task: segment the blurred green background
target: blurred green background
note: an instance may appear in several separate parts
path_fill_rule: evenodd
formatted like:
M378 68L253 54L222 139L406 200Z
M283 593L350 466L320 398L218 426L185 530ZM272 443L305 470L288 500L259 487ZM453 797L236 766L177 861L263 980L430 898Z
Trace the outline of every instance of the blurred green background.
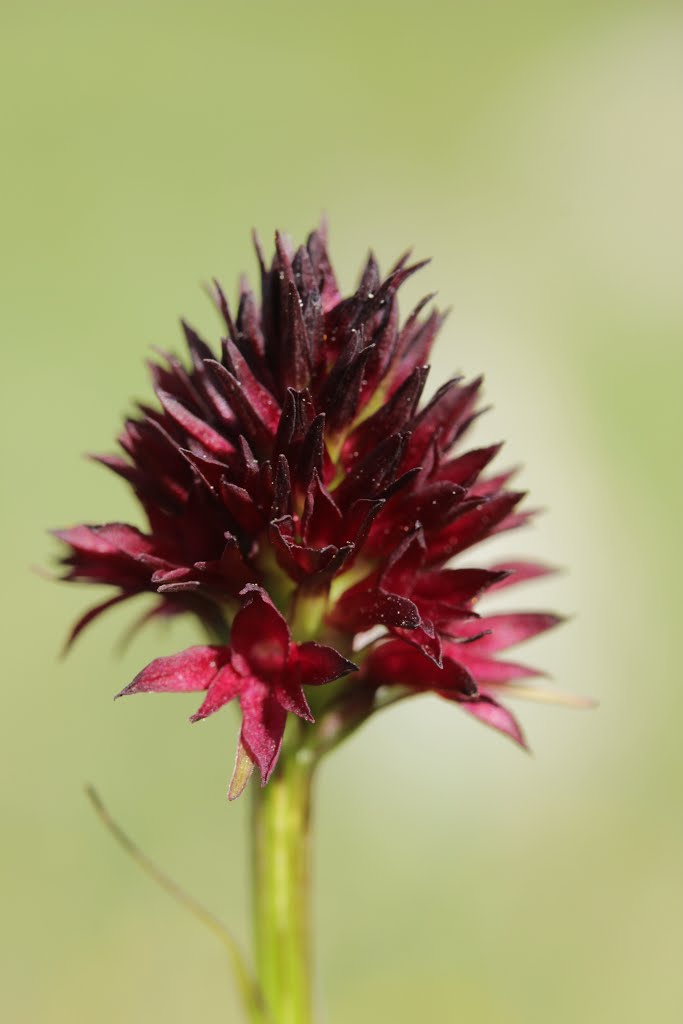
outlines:
M119 655L116 644L135 610L115 612L87 633L66 662L56 658L69 624L95 593L49 584L30 571L54 553L44 528L137 515L123 485L79 454L110 449L129 399L151 393L143 364L152 343L181 348L177 317L183 314L216 339L219 327L201 284L215 274L233 291L240 270L255 271L248 231L283 228L299 239L327 211L333 257L348 288L371 244L385 267L408 245L434 261L406 290L403 303L433 289L454 311L437 348L434 382L455 369L486 373L486 397L495 407L481 422L477 441L508 439L507 460L526 464L520 480L547 512L532 529L506 536L481 555L530 555L568 566L568 573L513 596L518 603L576 613L573 622L531 647L528 657L549 669L561 687L599 698L598 712L519 707L535 753L530 758L436 699L426 698L380 716L326 764L319 781L315 929L328 1024L434 1021L505 1024L683 1020L683 831L678 653L681 561L682 181L683 13L680 3L524 0L298 3L1 1L0 34L2 114L0 320L3 358L4 684L2 724L2 997L10 1022L239 1021L239 1014L219 946L139 873L103 831L82 794L90 780L143 847L246 937L248 933L246 800L229 807L224 796L233 756L236 719L229 714L189 729L192 697L112 703L111 697L152 657L194 641L190 626L153 627Z

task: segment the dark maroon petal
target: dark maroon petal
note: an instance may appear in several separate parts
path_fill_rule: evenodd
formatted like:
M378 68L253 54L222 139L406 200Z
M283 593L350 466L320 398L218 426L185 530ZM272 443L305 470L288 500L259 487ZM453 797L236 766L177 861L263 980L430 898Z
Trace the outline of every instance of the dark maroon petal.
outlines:
M264 517L255 503L249 491L224 479L220 483L221 497L225 507L236 524L248 534L264 522Z
M307 386L310 380L312 355L301 299L296 286L292 261L282 236L276 232L276 246L278 262L278 280L280 296L281 325L280 356L278 368L286 387L291 387L300 390Z
M156 390L161 389L176 398L183 404L203 419L209 420L212 416L211 403L207 401L202 393L202 376L195 374L191 376L176 356L155 347L155 351L165 360L168 368L149 362L148 364Z
M259 768L263 785L267 782L275 766L280 750L286 722L287 711L282 707L268 686L255 680L251 680L240 696L240 702L243 719L241 734L241 740L249 755Z
M479 474L499 452L503 445L497 444L491 446L470 451L456 458L442 462L434 473L439 480L447 480L468 487L476 480Z
M406 322L399 335L389 371L392 391L399 387L410 375L415 368L427 362L435 337L448 316L448 312L444 313L433 311L424 322L419 319L424 307L434 298L434 294L424 297Z
M489 500L484 499L456 517L453 523L439 534L429 539L428 563L433 564L444 561L487 537L523 497L523 493L511 492Z
M347 674L358 670L356 665L345 658L333 648L311 641L296 645L296 654L292 661L293 669L299 672L301 685L320 685L337 679Z
M128 420L119 442L136 468L135 489L147 512L151 525L157 509L165 514L177 514L188 495L188 491L192 483L192 474L180 451L181 447L199 447L204 454L209 453L200 443L191 437L169 416L142 407L143 420L135 421Z
M485 591L489 590L506 579L507 570L461 569L444 569L420 573L415 581L413 594L417 598L433 600L455 607L461 607L469 605Z
M494 476L478 480L471 485L470 492L472 496L481 497L490 497L494 496L503 490L510 481L519 471L519 467L514 467Z
M375 314L371 314L373 322L367 334L371 349L362 385L362 394L363 404L374 394L379 383L385 374L394 354L398 340L399 309L395 289L388 295L383 310L381 304L382 286L371 301L371 306L380 301L380 307Z
M346 591L338 601L328 616L330 623L354 632L368 629L374 625L384 625L414 630L421 623L419 612L413 601L398 594L390 593L379 588L367 588L363 582Z
M127 593L123 593L108 599L92 607L81 616L72 628L65 643L63 653L67 653L79 635L87 626L104 612L119 603L127 599L132 595Z
M226 664L217 672L209 686L205 699L199 709L190 719L193 722L203 719L214 713L227 703L239 695L245 683L245 678L236 673L231 664Z
M275 697L282 708L311 723L315 721L301 686L291 680L275 684L273 691Z
M178 567L170 569L165 568L155 571L151 577L151 582L156 585L165 584L188 580L192 575L190 567Z
M110 554L117 551L124 551L135 555L149 552L151 548L150 540L133 527L118 523L112 523L99 526L92 526L82 525L67 529L53 531L53 535L77 550L89 554Z
M419 463L425 450L433 437L438 436L441 450L448 448L455 438L458 428L473 409L481 383L481 377L467 385L461 385L462 378L455 378L442 386L434 397L416 419L412 429L411 441L406 458L406 467L411 467Z
M286 534L285 529L291 522L285 517L270 524L269 538L274 550L279 565L290 577L298 582L314 583L318 585L330 581L341 569L353 551L353 545L347 544L339 548L334 545L327 545L321 549L295 543Z
M535 508L518 512L513 512L507 515L490 529L490 535L494 535L502 532L520 528L527 525L541 510Z
M268 354L266 341L255 297L243 279L240 285L240 295L234 333L230 331L230 339L234 341L245 359L253 369L265 377L270 378L268 366ZM224 349L224 361L227 368Z
M311 233L307 241L307 248L312 264L314 272L317 276L323 310L327 312L339 303L341 297L330 261L326 249L326 232L324 228Z
M344 519L336 503L322 482L316 470L307 494L302 523L302 536L305 544L309 546L324 546L338 540Z
M349 561L354 551L354 546L346 543L316 564L319 566L302 580L302 585L310 592L319 589L325 589L336 575L340 574Z
M419 604L423 615L429 614L433 618L440 633L444 639L456 641L460 644L465 643L471 643L480 636L485 634L486 630L477 630L473 636L461 637L462 623L480 623L480 615L469 608L454 608L438 602L419 599Z
M290 635L288 625L263 588L254 584L249 584L240 592L244 602L233 622L231 638L234 665L242 672L241 662L249 669L242 674L252 674L259 679L269 679L280 676L285 670L289 651Z
M521 664L473 655L469 653L478 649L477 643L459 645L455 655L467 668L479 685L503 685L521 679L538 677L544 675L540 671ZM449 651L452 647L447 644Z
M325 463L325 448L324 444L325 422L325 415L321 413L308 426L301 445L296 471L296 479L300 488L307 490L316 474L323 476Z
M54 535L71 547L72 551L62 558L62 565L66 568L64 579L108 584L130 594L154 588L150 582L151 571L148 566L154 546L150 538L131 527L115 523L102 526L81 526L65 530L53 531Z
M383 487L377 496L385 502L402 491L410 489L410 487L415 486L421 475L421 467L416 467L397 476L393 473L393 482Z
M160 401L166 412L192 437L199 441L207 451L219 456L228 456L234 452L234 448L232 444L208 424L192 413L173 397L160 389L158 395Z
M292 262L292 269L294 280L298 293L302 296L302 300L311 294L319 296L318 289L318 282L311 258L305 246L300 245L297 249Z
M215 590L235 598L247 583L253 583L258 581L258 574L244 560L238 546L236 538L227 532L225 536L226 541L224 549L219 558L208 561L197 561L188 571L206 590Z
M374 253L370 250L358 284L357 293L364 299L371 297L378 290L381 280L379 268Z
M183 319L181 319L181 325L192 360L194 368L201 371L204 359L213 358L213 353L210 347L199 335L192 326Z
M474 622L465 622L458 630L459 635L470 636L483 630L490 631L476 642L477 652L489 653L508 648L524 641L559 624L563 621L562 617L547 613L507 613L498 615L483 617Z
M425 533L438 531L450 523L467 492L460 485L440 481L400 495L392 503L373 532L373 544L375 548L391 549L405 536L407 527L419 522Z
M481 695L476 699L459 702L460 706L469 714L510 738L524 749L528 751L528 746L520 726L513 714L507 709L488 696Z
M395 627L391 627L392 633L406 642L413 645L440 668L443 667L441 638L435 629L434 623L430 619L425 618L421 609L421 623L413 630L408 630Z
M291 499L292 495L291 480L287 458L281 453L276 461L273 485L273 498L269 515L270 519L278 519L284 516L289 516L291 511Z
M412 595L416 578L424 560L425 552L425 545L423 532L419 524L416 529L412 530L406 537L404 528L404 538L398 545L386 561L385 568L380 570L379 579L383 589L400 593Z
M144 474L137 468L124 459L117 455L99 454L91 454L87 456L94 461L106 467L126 481L133 487L136 492L141 493L149 486Z
M400 640L391 640L382 643L371 652L367 659L364 670L372 682L380 684L394 684L406 686L419 690L436 690L469 697L477 693L476 683L466 668L458 662L450 658L443 658L443 667L439 667L414 647Z
M153 540L134 527L120 523L111 523L95 528L99 538L105 541L123 553L135 557L152 552L154 548Z
M221 482L225 476L228 469L226 463L199 453L180 448L182 455L199 475L209 489L218 494Z
M401 462L409 437L404 434L396 434L386 440L359 462L349 474L332 493L335 500L342 509L359 498L375 498L384 496L382 492L394 482L397 470Z
M189 692L207 689L219 668L223 666L229 656L229 648L214 646L194 646L174 655L158 658L153 661L136 676L134 680L116 696L120 696L143 692Z
M236 329L230 309L229 303L220 283L214 277L212 284L211 295L218 311L223 318L229 334L230 338L234 340L236 336ZM210 353L208 358L212 357L212 353Z
M225 425L233 424L235 420L234 414L225 400L213 383L205 362L214 358L214 354L211 349L185 321L181 323L191 357L194 370L194 384L203 398L203 403L210 408L217 421ZM214 282L217 292L214 297L219 293L225 303L224 314L230 319L225 298L218 284Z
M229 341L227 341L227 350L235 371L235 375L246 398L250 405L254 409L265 424L269 431L273 436L277 429L280 417L280 408L277 401L267 388L256 377L236 345Z
M236 538L229 533L225 533L225 546L219 561L220 572L232 592L237 593L249 582L255 582L255 576L257 575L251 567L247 565L242 556Z
M206 364L212 374L217 385L238 417L242 428L241 432L246 436L253 447L265 451L270 447L275 433L277 422L272 427L273 419L269 416L265 421L262 417L263 405L259 396L243 386L236 376L216 361L208 360Z
M341 532L345 541L353 544L357 553L364 544L372 527L374 521L386 503L385 499L370 499L358 498L349 508L344 517Z
M369 360L373 353L373 346L366 346L358 351L350 360L348 365L335 381L325 402L326 413L330 431L334 433L349 425L353 420L357 411L365 372Z
M524 582L556 573L557 569L540 563L524 561L511 561L498 564L492 567L490 571L505 573L505 576L495 583L492 589L498 590L504 587Z
M333 334L334 338L344 337L343 342L336 347L336 357L333 363L329 364L326 378L319 391L318 402L325 411L331 410L334 405L343 399L344 382L347 378L351 366L363 347L363 340L359 332L352 325L355 316L351 315L345 336L338 332ZM335 311L334 316L342 316L342 306L339 310ZM353 307L357 309L359 302L354 298L352 302Z
M284 397L282 408L275 435L273 450L277 453L286 451L294 439L297 428L297 393L293 388L288 388Z
M259 472L259 464L248 442L244 436L240 434L237 439L238 453L239 457L238 466L238 473L240 477L245 483L254 481L257 477Z

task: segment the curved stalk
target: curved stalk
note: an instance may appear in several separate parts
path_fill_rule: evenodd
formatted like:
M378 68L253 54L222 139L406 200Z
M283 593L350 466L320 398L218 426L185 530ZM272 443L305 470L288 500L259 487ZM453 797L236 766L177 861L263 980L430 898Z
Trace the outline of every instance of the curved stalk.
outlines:
M100 820L116 841L142 869L146 874L213 933L223 944L229 957L242 1002L252 1024L275 1024L264 1007L263 994L251 974L239 945L230 932L212 913L197 901L155 864L137 845L110 814L93 786L87 785L85 789L86 795Z

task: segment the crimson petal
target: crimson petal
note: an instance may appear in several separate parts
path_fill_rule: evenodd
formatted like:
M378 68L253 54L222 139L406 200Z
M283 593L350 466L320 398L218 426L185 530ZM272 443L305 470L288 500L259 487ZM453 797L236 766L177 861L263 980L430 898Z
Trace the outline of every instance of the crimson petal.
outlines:
M342 656L339 652L332 648L313 641L309 641L296 645L296 654L294 663L300 672L300 681L302 685L319 685L332 681L359 669L356 665Z
M255 680L251 680L240 696L243 719L241 734L241 741L252 759L259 767L263 784L267 782L276 764L282 743L287 714L267 685Z
M132 596L130 593L122 593L95 605L85 612L77 621L71 630L64 646L64 654L68 651L82 631L103 612Z
M525 750L529 750L528 745L520 726L515 717L510 711L491 697L480 695L478 698L458 703L469 714L510 738Z
M366 672L370 679L376 684L396 684L410 687L417 690L435 690L470 697L477 693L477 686L467 668L451 658L443 658L443 667L437 666L434 661L428 659L416 648L400 640L392 640L382 643L371 653L366 662Z
M483 617L474 622L465 622L458 630L459 636L472 636L484 630L491 631L476 642L477 651L489 653L510 647L558 625L563 621L562 617L548 613L506 613L498 615Z
M301 686L289 680L285 683L277 683L274 688L274 694L278 702L285 710L294 714L311 724L315 721Z
M218 669L222 667L228 655L227 648L216 646L193 646L177 654L155 659L140 672L131 683L119 693L117 697L142 692L185 692L200 691L208 688Z
M477 644L469 645L458 645L458 658L467 668L476 680L478 684L500 686L520 679L540 677L544 674L538 670L518 663L482 657L472 656L470 652L477 649Z
M236 656L243 660L255 676L266 679L280 676L284 671L288 657L290 638L289 628L284 618L275 607L265 590L256 584L248 584L240 593L244 603L236 615L232 627L231 641L233 652L233 664Z
M490 572L500 572L505 574L491 589L499 589L556 573L558 569L540 563L525 561L509 561L492 566Z
M190 721L194 722L203 719L216 712L227 703L238 696L245 684L244 677L238 674L230 664L225 664L216 674L210 684L204 701L196 713L192 715Z

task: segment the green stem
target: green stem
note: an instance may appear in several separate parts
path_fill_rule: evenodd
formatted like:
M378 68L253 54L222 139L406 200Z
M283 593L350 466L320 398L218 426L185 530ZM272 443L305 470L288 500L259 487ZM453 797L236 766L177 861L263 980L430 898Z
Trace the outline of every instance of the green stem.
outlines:
M312 967L310 925L310 816L313 763L305 750L282 751L276 771L264 788L253 787L252 845L254 947L256 972L273 1024L312 1024Z

